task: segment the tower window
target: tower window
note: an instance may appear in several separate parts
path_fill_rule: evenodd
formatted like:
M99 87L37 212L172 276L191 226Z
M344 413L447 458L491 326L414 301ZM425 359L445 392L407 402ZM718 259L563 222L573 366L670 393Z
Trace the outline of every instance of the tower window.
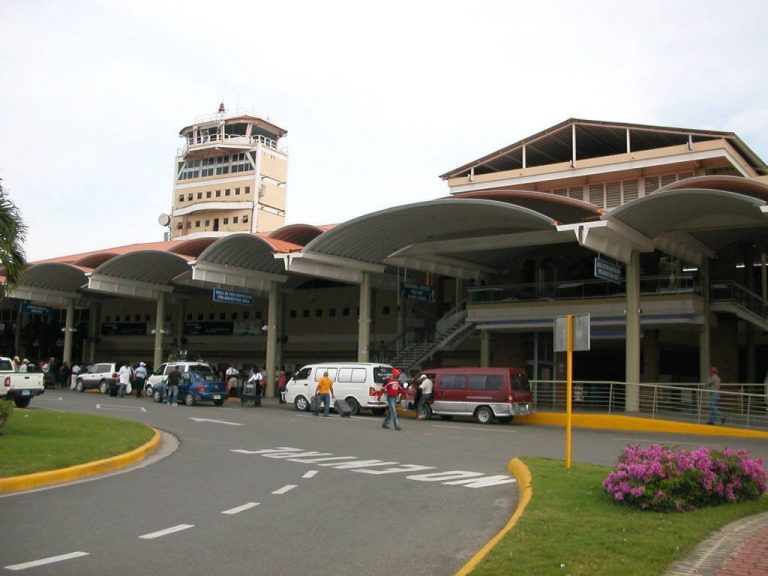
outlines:
M235 189L235 195L240 195L240 188L238 187L236 188Z
M220 190L216 190L216 194L214 195L218 198L219 197L221 197L221 192Z
M233 224L237 224L238 222L238 216L233 216L232 221Z
M211 191L206 191L206 198L211 198Z
M248 221L248 215L243 215L242 220L243 223L247 223Z
M184 200L184 196L182 193L180 196L179 194L178 200L179 202L183 202Z
M202 192L198 192L197 195L197 199L202 199Z
M201 223L201 221L200 220L196 220L195 223L195 227L198 228L200 227Z
M189 193L187 197L188 202L193 200L193 194L191 193Z
M228 217L224 217L223 220L223 224L226 225L229 223L229 219Z
M244 193L246 194L250 194L250 186L245 186Z
M225 196L230 196L230 189L225 189Z

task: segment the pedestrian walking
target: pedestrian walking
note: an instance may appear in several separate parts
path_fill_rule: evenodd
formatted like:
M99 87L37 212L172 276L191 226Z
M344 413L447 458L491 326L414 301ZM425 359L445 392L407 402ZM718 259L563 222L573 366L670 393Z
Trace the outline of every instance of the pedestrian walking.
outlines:
M123 364L118 372L118 381L119 385L118 392L118 397L123 398L126 393L130 393L129 387L132 374L132 370L127 362L123 363Z
M277 377L277 387L279 399L279 403L282 404L286 403L285 399L286 385L286 374L284 369L279 369Z
M140 362L138 366L134 372L134 382L136 397L141 398L144 390L144 386L147 375L147 371L145 362Z
M417 403L417 419L423 419L426 417L426 412L425 405L431 401L433 392L433 381L425 374L421 374L419 378L419 382L418 386L419 396Z
M718 404L720 393L721 381L717 367L711 367L709 376L706 383L706 386L709 391L709 397L710 411L708 424L714 425L719 418L724 426L726 419L725 414L719 411Z
M323 414L326 418L329 414L331 397L334 396L333 383L326 370L318 381L315 390L315 394L317 398L316 403L316 408L313 414L318 415L317 402L318 404L321 400L323 404Z
M167 404L170 406L177 406L178 390L179 385L182 376L181 371L181 366L176 366L176 368L169 373L167 379Z
M238 378L240 374L238 370L234 365L231 365L226 369L225 374L226 390L228 395L232 393L232 390L238 388Z
M379 400L386 393L388 409L381 428L390 429L389 422L392 421L395 430L401 430L400 424L397 413L397 405L400 396L405 393L405 388L400 384L399 379L401 373L399 369L395 368L392 372L391 376L378 393Z

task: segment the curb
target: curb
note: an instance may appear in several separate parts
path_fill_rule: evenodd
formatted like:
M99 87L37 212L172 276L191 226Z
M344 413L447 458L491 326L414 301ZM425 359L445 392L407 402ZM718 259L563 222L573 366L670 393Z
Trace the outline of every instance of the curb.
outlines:
M509 462L507 467L509 472L516 478L519 489L520 496L517 508L506 525L477 552L471 557L465 565L454 574L454 576L466 576L477 566L498 543L517 523L532 498L532 478L529 470L522 460L515 458Z
M145 458L154 452L160 446L161 434L156 428L152 439L145 444L129 452L115 456L91 462L60 469L5 478L0 478L0 494L5 493L30 489L62 483L111 472L128 466Z

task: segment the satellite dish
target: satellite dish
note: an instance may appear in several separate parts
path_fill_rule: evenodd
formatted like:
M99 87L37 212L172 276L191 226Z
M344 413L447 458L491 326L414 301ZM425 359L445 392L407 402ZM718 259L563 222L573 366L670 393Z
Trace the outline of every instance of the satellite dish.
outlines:
M158 216L158 221L161 226L168 226L171 221L171 217L167 214L163 213Z

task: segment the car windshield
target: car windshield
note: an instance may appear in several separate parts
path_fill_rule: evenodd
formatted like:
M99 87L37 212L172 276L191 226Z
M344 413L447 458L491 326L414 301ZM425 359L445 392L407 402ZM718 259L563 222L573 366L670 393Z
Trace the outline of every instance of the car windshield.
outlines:
M212 369L208 365L204 364L193 364L188 366L187 371L191 372L204 373L212 373Z

